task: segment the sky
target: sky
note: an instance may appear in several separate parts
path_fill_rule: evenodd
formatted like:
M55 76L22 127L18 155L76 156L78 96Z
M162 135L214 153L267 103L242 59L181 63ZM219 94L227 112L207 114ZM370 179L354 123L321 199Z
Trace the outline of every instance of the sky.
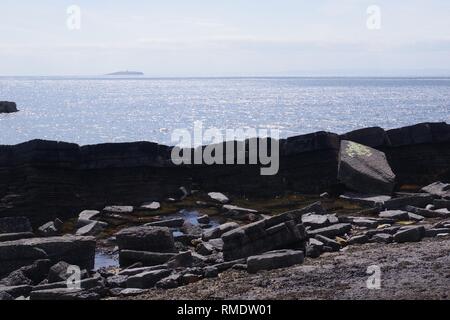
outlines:
M446 0L304 0L167 0L163 1L113 0L39 0L1 0L0 5L0 76L45 75L100 75L121 70L143 71L147 76L161 77L224 76L450 76L450 1ZM75 4L80 10L80 28L68 28L68 22L78 21L67 9ZM375 13L367 8L374 6L378 9Z

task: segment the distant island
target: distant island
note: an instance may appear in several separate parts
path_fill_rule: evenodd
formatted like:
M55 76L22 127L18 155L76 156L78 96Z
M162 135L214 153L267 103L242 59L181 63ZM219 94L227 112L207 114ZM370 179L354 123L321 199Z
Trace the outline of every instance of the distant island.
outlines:
M105 75L109 76L143 76L144 74L143 72L131 71L119 71L117 72L112 73L108 74Z

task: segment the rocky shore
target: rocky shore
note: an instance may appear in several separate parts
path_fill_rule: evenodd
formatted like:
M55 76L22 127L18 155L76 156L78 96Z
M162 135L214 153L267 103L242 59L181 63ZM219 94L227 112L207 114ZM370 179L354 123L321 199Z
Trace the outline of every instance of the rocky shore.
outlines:
M436 181L450 181L450 125L443 123L424 123L386 131L380 128L366 128L342 135L326 132L313 133L280 140L280 168L278 174L271 176L260 176L260 165L194 165L174 166L170 159L172 147L146 142L107 144L84 146L61 142L36 140L12 146L0 146L0 217L19 216L25 212L35 226L57 218L72 218L85 208L100 210L108 205L131 205L138 206L145 202L159 201L169 197L176 197L180 187L190 190L218 190L232 195L252 197L272 197L292 193L319 194L326 191L334 194L341 192L341 185L338 180L338 163L341 140L350 140L384 152L395 175L397 188L404 186L420 187Z
M351 282L362 277L348 271L352 259L373 251L378 255L373 264L384 265L381 252L385 252L387 258L409 248L426 248L436 254L446 252L450 231L450 184L438 181L449 181L450 145L450 125L440 123L420 125L388 131L377 128L364 129L341 136L328 133L319 133L287 139L281 142L280 176L259 177L259 166L174 166L169 163L170 148L149 143L115 144L81 147L71 144L37 141L15 146L0 146L0 197L0 299L29 299L33 300L125 298L130 297L170 297L172 292L181 292L212 283L216 289L226 286L222 281L236 282L238 290L245 288L242 281L265 281L270 289L266 295L253 294L253 298L281 298L287 280L279 275L284 272L292 273L293 281L301 282L298 272L303 267L330 263L330 258L345 260L346 276ZM440 281L447 281L449 268L435 271ZM230 292L217 292L217 296L241 298L246 295L234 295ZM191 298L215 298L206 288L209 294L201 293ZM285 298L309 298L304 291ZM443 299L441 286L430 298ZM417 254L405 259L419 259L425 249L418 249ZM312 273L323 274L328 269L312 268ZM76 288L71 287L74 275L79 277ZM70 273L71 266L78 266L79 274ZM409 155L409 161L399 163ZM325 291L325 285L317 285Z

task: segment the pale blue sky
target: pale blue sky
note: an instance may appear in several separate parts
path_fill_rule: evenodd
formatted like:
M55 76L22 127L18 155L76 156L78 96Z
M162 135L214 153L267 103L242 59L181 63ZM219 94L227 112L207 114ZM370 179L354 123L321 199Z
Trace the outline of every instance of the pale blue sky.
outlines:
M450 1L446 0L317 0L228 0L102 1L83 0L63 1L2 0L0 4L0 75L97 75L125 69L143 71L149 76L318 75L450 75ZM67 6L79 5L82 11L81 31L69 31L66 26ZM368 5L378 5L381 10L381 30L369 30L366 26Z

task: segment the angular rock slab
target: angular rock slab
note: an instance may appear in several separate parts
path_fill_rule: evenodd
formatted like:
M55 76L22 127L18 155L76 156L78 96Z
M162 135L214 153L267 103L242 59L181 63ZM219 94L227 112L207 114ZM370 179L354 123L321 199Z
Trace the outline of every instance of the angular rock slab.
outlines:
M50 259L54 264L62 260L74 265L78 265L82 269L86 269L90 270L94 268L95 252L96 240L91 237L63 236L65 237L36 238L24 239L0 243L0 275L11 272L23 266L30 265L35 261L41 259Z
M429 185L421 189L421 191L425 192L438 197L441 197L445 199L450 199L450 184L448 183L436 182L434 183Z
M279 250L265 253L261 255L249 257L247 260L247 269L249 273L256 273L262 270L270 270L289 267L294 265L303 263L304 259L304 254L302 251L286 250Z
M384 153L374 149L354 142L343 140L341 144L338 169L338 179L349 188L358 192L372 194L384 194L388 195L392 193L395 185L395 174L393 173Z
M173 235L169 228L165 227L139 226L141 227L135 227L129 228L119 231L116 235L118 245L120 250L126 249L131 250L139 251L162 252L175 252L175 247Z

